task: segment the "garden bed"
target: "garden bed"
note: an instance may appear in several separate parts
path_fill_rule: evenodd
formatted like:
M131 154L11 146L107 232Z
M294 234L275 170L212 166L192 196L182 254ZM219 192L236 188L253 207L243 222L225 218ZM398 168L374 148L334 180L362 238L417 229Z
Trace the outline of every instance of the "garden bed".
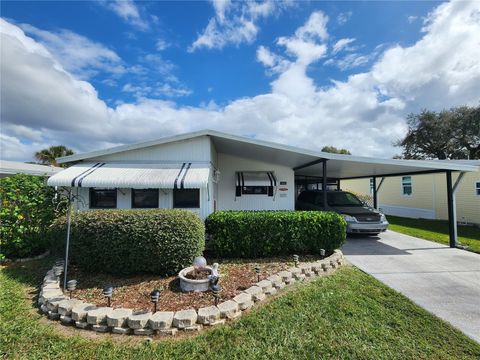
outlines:
M73 265L69 273L69 279L76 279L79 283L73 296L77 299L100 306L106 306L106 301L102 293L103 286L112 285L114 289L112 300L112 306L116 308L128 308L136 310L151 310L150 293L153 289L161 290L160 298L157 306L160 311L175 311L190 308L197 309L208 306L213 305L214 299L211 292L195 293L185 293L180 290L178 276L164 277L149 274L130 276L118 276L106 274L88 273L82 271ZM219 269L221 277L219 283L222 288L219 301L223 302L231 299L257 282L257 275L254 268L258 263L262 270L260 275L262 279L293 266L292 258L275 258L248 260L244 259L238 260L223 260L217 259L209 261L209 263L218 262L220 265ZM302 256L301 261L312 261L318 259L318 256Z

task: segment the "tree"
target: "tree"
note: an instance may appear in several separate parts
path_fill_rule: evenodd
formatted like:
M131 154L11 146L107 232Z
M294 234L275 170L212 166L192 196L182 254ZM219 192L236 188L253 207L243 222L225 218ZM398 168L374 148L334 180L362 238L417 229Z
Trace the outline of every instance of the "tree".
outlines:
M43 149L35 153L35 158L42 164L55 166L59 166L55 158L72 155L75 153L70 149L63 145L58 145L56 146L51 146L47 149Z
M345 149L339 149L333 146L324 146L321 151L323 152L339 154L351 155L350 151L349 151Z
M404 139L398 141L393 145L403 147L402 158L409 159L480 159L480 106L476 107L461 106L438 112L424 110L419 114L409 114L407 117L408 131Z

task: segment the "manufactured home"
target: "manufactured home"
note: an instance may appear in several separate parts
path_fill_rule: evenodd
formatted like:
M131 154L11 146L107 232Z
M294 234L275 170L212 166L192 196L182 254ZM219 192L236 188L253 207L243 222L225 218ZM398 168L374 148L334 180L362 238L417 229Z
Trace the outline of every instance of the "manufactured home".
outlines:
M216 210L294 210L296 197L302 189L315 187L326 190L329 186L340 189L342 179L365 178L376 176L390 176L408 173L443 172L450 176L452 172L463 172L478 171L477 167L458 163L443 163L428 161L416 161L381 159L326 153L227 134L209 130L205 130L131 145L127 145L56 159L60 163L75 163L74 165L49 178L48 185L72 189L78 210L105 208L118 209L141 208L180 208L194 211L203 219Z
M378 192L378 202L379 206L385 214L406 217L444 220L448 220L447 203L447 192L444 175L440 173L419 175L408 175L386 178ZM473 172L465 173L461 179L456 194L456 206L457 220L461 223L480 224L480 170ZM373 195L372 179L345 180L342 185L344 189L357 193L369 195ZM451 160L447 162L476 166L480 166L480 160ZM460 172L453 176L454 182L459 178Z

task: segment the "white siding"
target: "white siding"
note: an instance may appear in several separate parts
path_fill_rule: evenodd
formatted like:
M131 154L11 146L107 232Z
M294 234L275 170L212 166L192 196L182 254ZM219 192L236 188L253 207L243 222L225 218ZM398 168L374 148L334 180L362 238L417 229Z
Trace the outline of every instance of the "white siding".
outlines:
M379 206L382 211L387 215L391 215L396 216L412 218L429 219L435 219L435 212L433 209L423 208L419 208L407 207L395 205L381 204L380 202Z
M220 172L220 180L218 184L218 197L217 210L294 210L294 205L295 201L294 196L295 191L294 180L294 170L288 167L261 162L251 159L247 159L220 153L218 155L218 165ZM278 187L288 188L288 191L277 191L274 197L269 197L265 195L243 195L240 197L235 197L235 171L273 171L277 179L277 184L281 181L286 181L287 185Z
M89 162L98 162L121 161L125 162L132 161L168 161L172 162L201 161L206 161L210 162L211 158L211 149L210 138L206 136L195 138L176 142L158 145L140 149L127 151L103 156L89 160Z

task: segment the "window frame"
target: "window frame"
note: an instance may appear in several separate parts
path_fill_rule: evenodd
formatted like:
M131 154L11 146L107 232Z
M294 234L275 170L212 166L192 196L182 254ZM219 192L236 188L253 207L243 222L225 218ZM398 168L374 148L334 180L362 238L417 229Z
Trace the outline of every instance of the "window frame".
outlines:
M116 188L89 188L89 208L92 209L117 209L118 207L118 192ZM115 205L113 206L106 206L108 207L93 205L94 201L91 200L94 199L94 193L100 192L101 191L110 191L114 192L115 198Z
M479 181L475 181L475 185L474 189L475 191L475 195L478 197L480 197L480 179Z
M268 195L269 193L269 186L261 186L256 185L252 186L243 186L241 190L242 195ZM255 192L251 191L245 192L246 187L247 188L251 188L252 189L257 188L255 189L262 188L262 192Z
M172 200L172 207L178 209L198 209L201 207L200 190L199 188L194 188L192 189L173 189ZM181 191L185 192L188 191L195 191L196 193L196 201L198 204L198 206L187 206L189 207L184 206L180 206L176 205L176 194Z
M131 208L134 209L152 209L159 208L159 189L154 188L144 189L136 189L132 188L131 191ZM156 194L156 206L151 206L147 207L143 206L134 206L135 204L135 192L141 192L144 191L154 191Z
M412 176L402 176L401 179L401 186L402 196L407 197L411 197L413 194L413 181ZM406 187L410 187L410 193L406 193L405 190ZM404 179L409 178L409 180L407 183Z

